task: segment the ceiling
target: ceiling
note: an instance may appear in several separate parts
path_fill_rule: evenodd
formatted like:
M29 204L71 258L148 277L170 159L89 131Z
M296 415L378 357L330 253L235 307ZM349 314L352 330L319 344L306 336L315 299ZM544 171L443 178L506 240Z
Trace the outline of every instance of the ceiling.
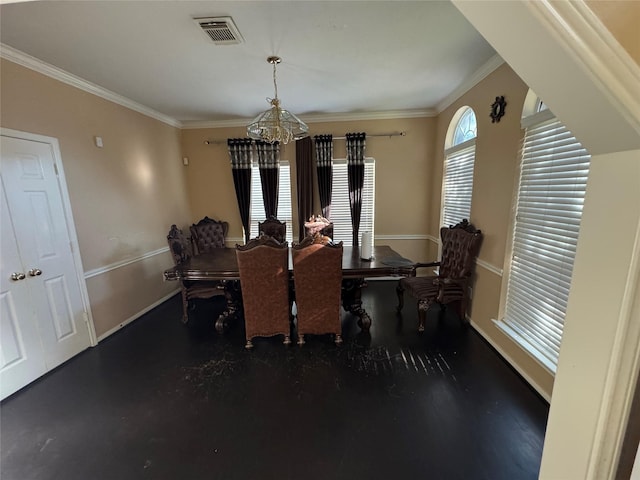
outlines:
M120 1L55 1L6 3L0 6L0 42L10 47L173 119L182 124L251 118L269 107L266 98L274 96L273 68L266 60L271 54L283 57L277 69L278 96L283 107L305 119L330 115L417 111L436 111L485 65L496 59L495 51L449 1ZM238 45L215 45L192 18L230 15L244 40Z

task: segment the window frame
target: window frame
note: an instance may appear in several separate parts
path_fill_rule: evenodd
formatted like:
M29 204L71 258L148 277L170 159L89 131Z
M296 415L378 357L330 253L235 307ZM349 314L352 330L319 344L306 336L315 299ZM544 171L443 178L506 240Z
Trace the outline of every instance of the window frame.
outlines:
M287 224L285 240L290 243L293 241L293 211L291 181L291 167L289 161L285 160L280 160L279 164L278 195L278 212L277 219ZM257 161L253 161L251 165L251 186L250 209L250 233L249 238L256 238L258 235L258 223L266 220L259 169Z
M526 142L531 140L526 138L531 128L542 127L547 124L551 125L555 122L572 135L570 131L566 129L550 110L546 109L539 110L536 108L532 114L522 119L522 127L525 131L525 136L523 140L523 148L520 154L520 164L515 181L511 223L508 241L509 248L505 256L505 264L498 320L494 320L495 325L552 375L556 372L559 349L563 331L561 331L556 353L554 358L553 350L546 346L540 347L543 343L551 344L551 341L537 342L529 339L532 332L522 331L520 321L509 319L512 298L510 296L513 281L521 282L520 272L515 273L514 269L523 267L514 263L513 258L517 255L516 242L521 242L520 238L515 238L522 232L517 232L518 224L519 203L521 192L521 182ZM573 135L574 143L580 146L576 151L582 151L588 158L586 162L590 162L590 155ZM581 219L589 167L588 166L582 194L582 202L580 215ZM539 302L535 298L531 302L532 308L537 308ZM575 242L577 244L580 226L578 224ZM564 317L566 313L566 304L561 327L564 328ZM575 261L575 251L574 251L571 270ZM566 301L568 301L569 292L567 288ZM572 274L569 277L569 289ZM585 156L580 154L579 159ZM529 317L536 318L528 313ZM524 289L525 293L529 286Z
M333 165L332 196L329 220L334 224L333 227L334 235L333 240L336 242L342 241L344 246L352 246L353 243L348 190L347 163L347 159L333 159ZM375 238L375 161L373 157L365 157L365 182L362 197L362 206L360 227L359 231L361 235L364 232L370 231L372 238ZM340 193L344 194L340 199L340 203L336 209L336 201L339 197ZM338 218L335 217L336 211L340 212ZM335 182L340 182L341 186Z
M445 227L456 224L465 218L470 220L472 204L473 188L475 169L475 149L477 137L477 117L474 110L468 106L462 106L456 113L451 120L447 134L445 144L441 192L440 226ZM475 127L475 137L456 143L457 134L462 127L462 123L469 114L473 115ZM449 211L455 212L460 211L459 218ZM455 201L450 201L452 196ZM470 182L465 181L469 178ZM455 190L459 191L457 195Z

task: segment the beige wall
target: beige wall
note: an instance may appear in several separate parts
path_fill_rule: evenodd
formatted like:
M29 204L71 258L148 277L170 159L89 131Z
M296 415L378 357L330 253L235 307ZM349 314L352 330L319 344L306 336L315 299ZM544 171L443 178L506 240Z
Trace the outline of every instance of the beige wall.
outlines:
M640 3L636 0L589 0L586 2L589 7L599 18L620 44L639 65L640 63Z
M523 133L520 126L523 105L528 88L509 66L504 64L446 109L437 117L406 119L316 123L310 125L310 133L343 136L346 132L364 131L368 133L366 154L376 159L376 217L375 222L376 244L389 244L402 255L417 261L437 259L440 213L442 172L445 136L452 117L461 106L469 105L476 112L478 128L471 221L484 231L484 241L480 252L470 316L476 328L532 382L550 399L554 377L536 361L494 326L493 320L498 318L503 278L499 273L503 268L511 225L511 211L518 168L518 151ZM206 215L230 221L230 236L241 242L242 233L225 140L230 137L245 137L245 128L191 129L182 131L183 152L189 159L187 178L194 221ZM504 95L507 102L506 113L499 123L491 123L490 106L498 95ZM292 192L295 197L295 145L284 146L282 157L292 163ZM344 140L335 140L334 145L334 158L346 157ZM370 134L406 131L405 137L374 137ZM222 140L221 144L205 145L204 140ZM314 185L316 211L320 211L317 190Z
M226 138L241 138L246 136L246 128L236 128L204 129L185 129L182 133L182 152L188 159L189 165L184 168L192 216L191 223L195 222L205 216L212 218L229 222L230 226L227 241L232 245L243 240L243 232L237 202L226 142ZM205 146L203 141L217 139L222 142Z
M88 277L87 282L97 334L103 335L177 287L161 281L161 272L171 261L167 252L111 270L113 264L136 258L165 247L166 230L172 222L184 228L206 215L230 222L230 245L243 238L225 139L245 136L244 128L192 129L179 130L6 61L2 63L2 126L59 138L84 266L88 272L108 270ZM376 244L389 244L401 254L418 262L436 259L444 138L452 116L463 104L473 107L478 118L478 131L472 221L486 233L479 259L501 271L510 226L510 211L517 165L517 149L521 138L520 115L527 87L505 64L436 117L318 123L310 125L311 134L342 136L348 132L367 131L367 155L376 158ZM492 319L497 318L502 277L491 270L478 266L471 317L483 334L505 352L534 381L550 393L553 378L493 326ZM490 105L497 94L505 96L509 105L500 123L490 123ZM283 147L282 157L292 164L292 190L295 196L295 144ZM345 141L335 140L334 158L345 158ZM406 136L372 137L377 134L406 131ZM93 143L96 135L102 136L105 147L99 150ZM205 145L207 139L223 140L221 144ZM320 209L315 185L315 212ZM181 165L186 155L190 165ZM132 295L142 284L146 288Z
M99 337L175 290L177 285L162 281L162 270L173 263L168 252L161 252L148 258L141 257L166 247L166 235L172 223L186 225L190 219L183 167L181 161L180 130L168 125L3 59L1 66L1 91L2 105L0 121L2 127L58 138L84 269L88 273L87 284L96 332ZM93 136L102 136L105 148L96 148ZM133 262L116 269L116 263Z
M6 61L2 64L2 126L59 138L84 267L90 273L87 282L95 325L100 337L175 289L175 283L162 283L161 271L172 262L166 252L113 269L113 264L135 259L165 247L166 232L172 222L184 228L206 215L230 222L229 244L241 241L242 233L225 139L245 136L244 128L188 129L180 130ZM493 268L478 267L471 316L478 329L528 377L550 394L553 378L495 328L492 322L498 315L502 277L495 272L502 269L510 226L511 205L517 165L517 152L521 136L520 117L527 86L504 64L437 117L315 123L310 125L310 133L343 136L346 132L367 131L367 155L376 158L376 244L389 244L401 254L418 262L436 259L444 140L452 116L464 104L474 108L479 122L471 220L484 231L485 236L479 259ZM491 123L489 108L496 95L505 95L508 105L500 123ZM292 191L295 195L295 144L283 147L282 158L292 162ZM334 141L334 158L345 158L345 140ZM380 137L370 135L406 131L406 136ZM95 135L103 137L104 149L94 147ZM221 144L205 145L205 139L223 140ZM320 211L316 186L314 211ZM189 166L182 165L182 157L188 157ZM294 233L299 229L294 219Z
M507 64L503 64L441 113L438 118L435 171L429 200L431 212L430 234L436 236L438 231L441 200L442 167L444 162L445 137L453 116L463 106L470 106L475 112L478 126L471 217L470 221L483 231L483 242L480 250L470 314L473 324L487 340L512 362L516 368L549 399L553 385L553 376L536 361L496 327L492 320L499 319L500 297L503 286L503 275L498 273L503 270L512 224L512 210L515 188L518 174L519 150L523 136L521 125L522 108L528 88ZM507 103L504 115L499 122L492 123L490 116L491 105L498 95L503 95Z
M436 122L435 118L415 118L411 119L377 120L319 123L310 124L310 135L329 134L341 136L348 132L364 131L370 135L405 131L407 136L381 137L367 137L366 155L376 158L376 211L375 232L378 244L389 244L403 255L417 261L425 261L430 258L426 238L428 231L428 198L433 168L433 150ZM239 216L226 143L226 138L246 136L245 128L218 128L214 129L187 129L182 132L183 152L189 159L189 164L186 168L190 199L194 221L207 215L230 222L229 236L239 241L242 237L242 228ZM291 163L292 195L296 196L295 144L289 144L282 147L281 158ZM334 158L346 158L345 140L334 140ZM316 183L314 179L315 211L320 212ZM296 207L294 203L294 239L298 231ZM206 139L223 141L219 144L204 145Z
M623 392L627 381L612 383L606 379L626 352L637 354L638 350L621 348L620 339L637 339L638 310L624 311L630 302L638 299L638 291L621 305L618 298L624 282L638 273L637 258L630 268L628 260L637 252L639 222L637 206L638 178L638 135L626 113L615 108L614 94L585 74L584 65L555 33L548 17L542 18L539 10L550 5L537 2L470 2L454 0L454 4L523 78L531 85L595 155L592 174L583 224L585 231L595 232L593 238L581 236L575 269L585 272L577 277L570 298L570 303L541 470L541 478L611 478L594 473L593 462L611 463L613 456L605 457L598 450L607 444L598 430L623 426L623 415L608 415L609 403ZM147 125L144 130L156 130L156 136L173 137L175 130L79 91L72 93L64 86L2 61L2 126L59 137L85 266L105 265L92 248L92 239L105 244L105 231L113 230L116 238L127 233L116 224L95 221L94 216L103 213L110 223L116 208L92 205L85 190L103 195L106 203L120 205L99 178L106 172L109 186L114 175L109 166L98 163L92 145L95 124L101 127L110 115L102 110L118 109L117 119ZM489 167L477 162L472 220L489 236L479 258L489 264L498 261L507 240L508 220L502 219L508 206L479 196L479 189L489 196L493 175L502 179L498 164L512 170L507 158L520 109L517 99L523 95L515 80L500 85L506 89L494 91L493 81L505 73L498 71L441 114L437 122L437 141L424 149L434 149L422 167L428 182L415 191L400 185L395 188L413 194L404 202L419 205L426 199L427 207L406 206L412 212L426 208L427 235L433 235L437 228L440 182L437 171L443 162L434 156L442 151L444 134L453 111L466 101L473 105L475 95L480 95L476 112L479 118L487 114L495 95L505 95L509 104L500 125L489 125L488 133L506 149L494 159L482 154ZM638 2L588 2L637 63L637 34ZM484 330L486 321L497 311L500 279L498 274L479 266L471 318L498 348L505 342ZM215 193L231 206L209 205L209 198L193 199L194 210L188 222L211 210L225 212L235 204L229 194ZM173 218L189 216L185 198L176 193L172 204L160 198L156 209L173 213ZM611 237L602 232L619 231L620 222L628 224L626 239L632 237L631 228L636 227L635 247L619 237L612 249ZM181 178L185 170L171 163L174 154L159 155L167 160L167 178ZM637 202L629 206L617 192L620 183L627 183L635 178L625 194ZM521 367L526 361L505 345L505 349ZM505 185L496 192L504 200L513 192ZM609 371L588 368L595 361L609 365ZM185 142L184 154L199 150L192 141ZM121 198L138 198L136 191L119 191ZM397 228L421 222L409 216ZM626 324L637 329L635 336L622 329ZM130 291L139 292L139 286L126 290L127 304L131 299ZM602 285L615 294L609 298L603 295ZM601 199L613 209L595 207ZM493 216L489 205L497 205L499 214ZM105 288L104 306L109 302L109 288ZM478 137L478 155L480 159L482 139ZM170 151L180 152L169 139ZM420 247L432 251L431 241ZM214 157L224 164L224 153ZM609 16L612 8L617 10L615 19ZM203 161L210 154L197 153ZM622 157L612 156L610 152L622 152ZM589 307L598 302L597 313ZM235 236L241 231L236 220ZM121 299L112 295L112 304ZM607 192L616 193L612 201ZM542 377L536 381L546 385Z
M638 193L640 189L640 138L638 127L638 111L634 103L637 96L637 67L630 62L608 62L618 54L591 24L580 2L475 2L452 0L454 4L528 85L532 87L592 154L591 165L562 342L546 434L540 473L540 479L582 478L595 480L614 478L621 439L628 422L628 399L634 392L640 358L640 318L637 314L638 291L637 284L640 274L640 215Z

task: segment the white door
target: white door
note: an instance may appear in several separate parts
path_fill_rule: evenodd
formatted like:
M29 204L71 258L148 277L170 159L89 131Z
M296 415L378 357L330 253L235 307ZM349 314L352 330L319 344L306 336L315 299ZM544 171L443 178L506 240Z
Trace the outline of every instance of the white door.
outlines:
M88 347L91 341L90 332L74 256L51 144L2 136L0 172L3 193L2 222L2 261L0 274L2 278L2 301L0 373L0 397L4 398L35 379L45 371L52 369Z
M0 182L1 219L0 232L0 269L1 273L0 284L0 347L1 351L0 388L3 398L21 387L31 379L35 379L46 372L46 368L34 311L31 307L29 291L25 271L20 258L4 191Z

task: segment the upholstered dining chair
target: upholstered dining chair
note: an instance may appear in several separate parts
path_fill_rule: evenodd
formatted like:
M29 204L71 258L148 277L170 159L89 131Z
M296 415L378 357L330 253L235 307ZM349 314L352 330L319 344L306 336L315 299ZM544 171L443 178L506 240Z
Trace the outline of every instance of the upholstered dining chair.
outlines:
M189 323L189 318L188 313L190 309L190 301L194 299L208 299L218 296L224 296L224 291L222 285L218 281L204 282L197 282L181 281L181 287L183 310L183 323ZM193 253L191 240L174 224L171 227L167 237L168 243L175 265L179 265L187 261L191 258Z
M456 311L465 326L467 322L466 316L469 299L469 287L475 265L475 259L478 253L483 234L465 219L458 224L441 228L440 233L442 244L441 260L439 262L421 263L416 264L416 269L438 267L438 273L434 275L408 277L400 279L397 289L399 303L397 309L399 313L404 305L403 293L406 291L417 300L419 323L418 329L421 333L425 328L426 313L432 304L439 303L442 309L451 304L457 305Z
M262 222L258 222L258 227L259 235L266 235L275 238L279 242L284 242L286 238L286 223L279 220L276 217L272 216Z
M295 298L297 309L297 326L298 344L302 346L305 342L305 334L335 334L335 344L342 344L341 325L341 309L342 261L343 247L342 242L334 245L329 237L318 234L312 236L307 236L301 242L292 244L292 252Z
M198 254L205 253L217 248L224 248L229 226L228 222L215 220L206 216L197 223L191 225L190 230L192 239L194 254Z
M253 346L253 338L258 336L265 337L275 336L280 334L284 335L284 344L291 344L290 336L291 326L289 291L288 248L287 242L280 243L270 236L261 236L251 240L245 245L236 245L236 253L239 271L246 333L246 348L250 350Z

